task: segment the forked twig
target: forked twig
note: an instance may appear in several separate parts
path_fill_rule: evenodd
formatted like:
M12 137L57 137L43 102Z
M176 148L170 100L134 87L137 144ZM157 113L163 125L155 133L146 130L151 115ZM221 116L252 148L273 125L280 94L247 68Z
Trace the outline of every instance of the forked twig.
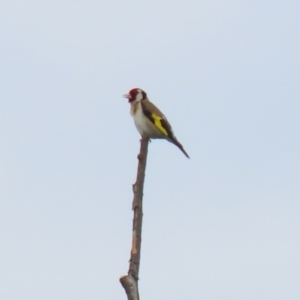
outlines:
M138 161L137 177L136 181L133 185L133 192L134 196L133 199L132 208L134 212L133 222L132 239L132 244L131 251L128 274L120 278L121 283L126 292L128 300L139 300L138 281L139 277L140 257L141 250L142 230L143 208L143 193L145 173L147 159L148 147L149 138L142 138L141 143L140 152L138 156L139 163Z

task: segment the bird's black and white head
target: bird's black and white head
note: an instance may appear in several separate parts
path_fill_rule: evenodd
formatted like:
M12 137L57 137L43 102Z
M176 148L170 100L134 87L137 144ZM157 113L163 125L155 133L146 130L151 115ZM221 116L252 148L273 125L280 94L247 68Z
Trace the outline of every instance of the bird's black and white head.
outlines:
M138 88L133 88L135 89L131 89L128 94L123 95L123 97L128 99L128 102L132 104L135 103L139 102L147 98L147 94L143 90Z

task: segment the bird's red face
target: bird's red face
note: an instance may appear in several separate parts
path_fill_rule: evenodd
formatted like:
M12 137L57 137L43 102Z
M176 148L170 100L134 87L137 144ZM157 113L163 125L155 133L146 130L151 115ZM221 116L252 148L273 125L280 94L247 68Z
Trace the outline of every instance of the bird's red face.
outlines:
M123 95L124 98L127 98L129 103L137 102L142 100L146 98L147 97L146 93L142 90L138 88L133 88L135 89L130 90L128 94Z

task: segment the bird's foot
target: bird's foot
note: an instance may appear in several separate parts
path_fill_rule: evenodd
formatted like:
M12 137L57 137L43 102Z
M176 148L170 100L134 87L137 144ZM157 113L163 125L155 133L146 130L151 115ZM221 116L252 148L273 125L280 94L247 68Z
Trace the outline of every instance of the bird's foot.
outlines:
M141 142L144 140L151 142L151 139L147 137L143 137L140 139L140 143Z

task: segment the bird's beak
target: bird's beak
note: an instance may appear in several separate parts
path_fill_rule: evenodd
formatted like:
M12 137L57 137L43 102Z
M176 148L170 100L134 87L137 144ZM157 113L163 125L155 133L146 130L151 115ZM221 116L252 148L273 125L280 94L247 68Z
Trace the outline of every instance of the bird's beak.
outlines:
M129 94L124 94L123 97L129 99L131 99L131 95Z

